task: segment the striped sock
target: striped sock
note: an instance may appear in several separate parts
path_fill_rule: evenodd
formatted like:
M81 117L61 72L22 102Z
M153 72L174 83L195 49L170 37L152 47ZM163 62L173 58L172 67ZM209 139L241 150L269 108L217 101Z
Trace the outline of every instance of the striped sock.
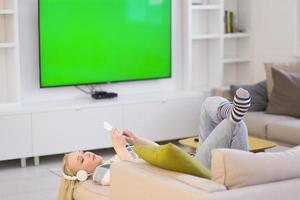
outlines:
M248 91L241 88L239 88L236 92L233 103L233 108L231 112L230 119L233 121L231 122L237 123L241 121L248 110L251 104L251 99L250 95Z
M249 108L251 99L249 94L248 91L245 90L241 88L240 88L236 91L236 95L234 97L234 101L235 102L231 103L228 102L220 106L218 112L219 110L218 115L222 120L227 118L229 117L232 122L236 123L242 120L243 116L245 115Z

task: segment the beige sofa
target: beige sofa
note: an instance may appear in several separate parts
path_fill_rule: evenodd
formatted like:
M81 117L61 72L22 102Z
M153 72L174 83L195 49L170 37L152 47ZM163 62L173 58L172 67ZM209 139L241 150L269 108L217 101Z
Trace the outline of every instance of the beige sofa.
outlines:
M112 171L112 187L105 187L96 185L90 181L81 184L75 191L74 196L76 200L162 200L166 200L170 199L175 200L249 200L272 200L293 200L300 199L300 178L291 179L283 181L269 183L229 190L226 190L225 186L206 179L169 171L157 168L139 160L135 162L117 162L113 164Z
M245 118L245 121L250 135L265 139L271 140L276 142L277 144L290 147L291 146L300 145L300 119L292 117L280 115L265 114L262 110L262 112L248 112ZM217 96L222 96L228 99L232 99L229 88L223 87L219 87L221 88L216 88L212 90L212 95Z

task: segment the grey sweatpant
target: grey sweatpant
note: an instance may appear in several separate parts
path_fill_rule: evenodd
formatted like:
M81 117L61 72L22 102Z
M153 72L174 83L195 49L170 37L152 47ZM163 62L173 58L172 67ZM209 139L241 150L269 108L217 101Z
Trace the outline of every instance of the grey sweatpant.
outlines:
M199 144L196 153L195 158L199 161L209 169L210 169L211 165L211 150L218 148L229 148L243 150L248 151L248 133L247 128L243 120L238 123L233 123L229 118L223 119L220 118L220 115L218 115L218 108L229 100L221 97L207 97L202 106L200 116L200 123Z

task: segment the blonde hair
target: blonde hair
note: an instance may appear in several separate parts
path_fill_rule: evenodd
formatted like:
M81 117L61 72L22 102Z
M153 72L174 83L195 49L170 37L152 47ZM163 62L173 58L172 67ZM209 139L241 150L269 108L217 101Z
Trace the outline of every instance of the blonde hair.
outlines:
M66 180L62 175L59 191L59 200L73 200L73 193L76 186L78 182L79 181L74 181ZM65 174L69 176L74 176L75 174L75 172L74 172L69 168L68 163L68 154L66 154L63 159L62 162L62 169Z

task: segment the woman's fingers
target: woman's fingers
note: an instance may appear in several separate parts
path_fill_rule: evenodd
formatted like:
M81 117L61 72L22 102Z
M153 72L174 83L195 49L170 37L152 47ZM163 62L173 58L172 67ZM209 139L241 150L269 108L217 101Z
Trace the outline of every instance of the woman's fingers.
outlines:
M123 134L129 136L133 136L133 135L132 131L128 130L129 129L124 129L123 132Z
M125 136L125 140L129 143L132 144L134 141L134 139L130 137Z
M119 134L119 133L118 129L114 128L113 128L111 132L113 134Z
M126 143L126 142L133 145L137 142L135 142L136 138L135 136L130 130L126 129L125 129L121 132L120 132L115 128L113 128L111 132L113 134L111 135L113 140L117 140L122 143Z

